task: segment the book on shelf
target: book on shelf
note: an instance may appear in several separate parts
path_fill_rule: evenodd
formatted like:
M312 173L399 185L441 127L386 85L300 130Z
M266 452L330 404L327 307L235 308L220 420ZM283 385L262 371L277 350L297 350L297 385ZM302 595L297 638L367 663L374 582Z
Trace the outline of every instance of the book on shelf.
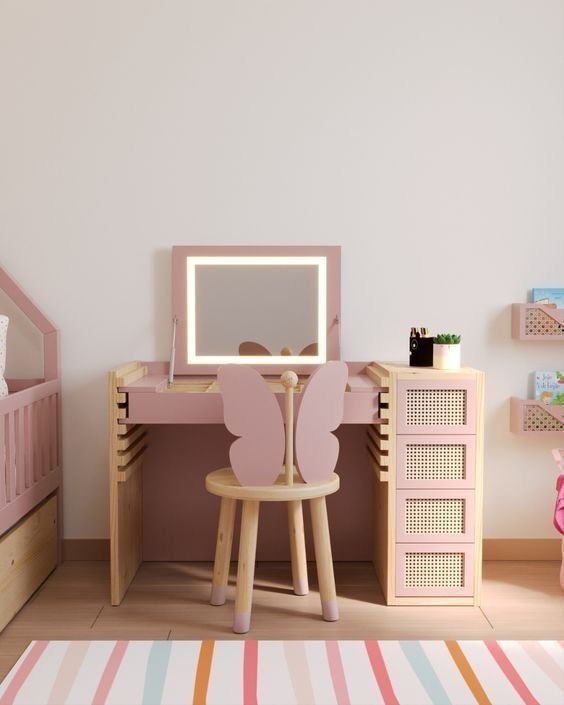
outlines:
M534 399L547 404L560 405L564 405L564 371L536 371L534 374Z
M564 308L564 288L532 288L532 303L537 303L539 304L556 306L558 308Z

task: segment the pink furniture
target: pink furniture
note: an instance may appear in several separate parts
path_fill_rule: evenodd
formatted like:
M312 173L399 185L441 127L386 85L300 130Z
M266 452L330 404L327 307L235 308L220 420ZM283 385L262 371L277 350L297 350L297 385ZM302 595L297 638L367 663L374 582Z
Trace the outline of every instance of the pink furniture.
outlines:
M368 448L374 470L374 563L389 604L479 604L481 572L483 413L483 373L469 368L447 371L385 363L375 363L366 369L374 382L385 389L380 398L384 423L368 429Z
M482 374L474 370L456 374L427 370L429 377L404 376L405 367L363 362L347 362L348 376L343 402L342 424L334 433L341 447L336 472L340 478L340 490L330 497L332 555L336 561L365 561L373 559L388 604L439 603L476 604L479 598L481 550ZM132 362L110 371L109 443L112 605L120 603L142 560L209 561L214 556L215 500L204 491L203 478L213 469L227 465L232 438L223 425L223 403L217 377L218 364L188 364L189 332L189 285L187 257L275 256L326 259L327 287L324 309L319 304L317 322L325 330L326 340L317 332L322 345L310 353L321 356L324 341L328 360L340 359L340 247L227 247L178 247L173 250L173 313L177 319L176 378L169 384L169 364L161 362ZM277 527L286 523L281 502L265 502L261 512L263 529L257 540L257 560L286 560L290 558L286 536ZM278 375L289 367L301 375L294 397L297 415L305 398L303 388L314 367L302 359L270 361L251 362L269 384L280 409L284 408L285 394ZM279 339L236 327L235 355L241 342L259 340L268 350L282 350ZM400 548L413 544L403 563L413 578L408 595L396 590L396 555L401 562ZM414 517L428 517L437 522L444 515L446 526L413 534ZM396 542L396 514L402 510L412 529L406 533L411 542ZM418 381L398 397L394 379ZM455 418L441 423L441 410L446 402ZM287 347L300 351L306 335ZM438 585L435 576L449 574L448 580ZM431 497L417 494L424 489L437 493ZM442 383L446 378L458 381L454 387ZM300 456L299 427L295 445ZM435 551L420 550L433 542ZM315 549L306 536L307 552ZM398 416L398 401L406 411ZM373 524L374 552L370 545ZM423 580L427 565L430 578Z
M512 304L512 337L517 340L524 341L551 341L560 342L564 341L564 309L538 304ZM564 407L554 404L546 404L540 401L512 397L510 403L510 432L521 435L564 435Z
M520 435L564 435L564 406L546 404L540 401L523 399L512 397L510 401L510 431Z
M0 630L24 603L56 564L57 554L60 560L60 539L62 535L62 494L59 366L58 331L54 326L4 269L0 268L0 288L42 333L44 342L44 377L40 379L7 379L9 395L0 401L0 554L3 546L13 541L13 532L17 530L21 537L15 558L4 564L0 557L0 570L7 573L0 575L0 583L9 585L13 579L19 586L16 593L3 595L4 604L8 606L7 613L0 609ZM48 507L53 519L48 528L34 539L26 532L25 521L37 520L38 507L50 497L55 500ZM8 334L8 360L10 353L10 343ZM22 570L25 585L21 585Z
M512 304L512 338L523 341L564 341L564 310L540 304L526 303L524 304Z
M223 406L217 382L218 363L187 362L191 342L200 354L195 335L204 330L197 324L202 312L190 286L197 286L197 276L187 277L192 268L204 266L201 257L213 265L237 267L232 259L282 259L287 266L317 267L316 288L316 331L313 337L309 328L293 339L281 341L272 336L272 320L277 330L286 332L288 320L293 321L292 308L287 305L294 291L291 281L273 289L282 316L273 316L269 306L261 306L266 319L251 330L244 325L231 325L238 337L229 341L235 355L241 342L256 340L273 352L288 348L301 353L297 357L268 355L259 363L246 358L270 383L280 406L284 403L283 390L275 388L281 372L289 367L303 376L296 390L296 406L299 410L302 383L318 363L314 359L340 360L340 246L225 247L181 246L173 248L172 261L174 354L170 351L176 377L169 385L169 364L158 362L130 362L109 372L109 465L112 604L119 604L142 560L210 560L213 555L213 499L204 491L202 479L208 471L226 464L230 439L223 425ZM365 454L364 425L379 423L378 390L365 373L367 362L348 363L349 376L344 400L343 425L337 432L341 445L342 466L350 469L336 500L334 550L339 560L369 560L369 541L353 539L367 536L370 527L369 470ZM272 528L280 521L276 502L265 506L263 527L256 551L260 560L286 560L288 546ZM229 302L240 289L214 288L213 300ZM199 541L187 541L185 537L197 535ZM309 308L296 303L298 313Z
M215 545L215 505L202 486L206 473L227 463L232 436L224 429L223 406L216 375L191 375L176 378L173 387L167 387L168 364L163 362L131 362L110 372L109 445L112 541L112 605L120 603L141 561L213 560ZM348 378L344 401L342 426L336 431L341 447L337 472L342 474L340 492L332 498L332 543L335 560L371 560L370 538L371 511L370 500L370 469L366 455L365 427L380 425L379 388L366 374L367 362L347 362ZM284 519L280 514L281 509L273 503L264 507L262 532L258 539L257 554L259 560L287 560L287 540L273 529ZM276 377L269 378L280 409L284 409L284 392ZM296 413L300 407L302 393L299 386L294 396ZM186 540L197 535L198 540Z
M560 584L564 590L564 449L555 449L552 451L553 457L560 472L556 485L557 497L555 508L554 523L555 528L563 535L562 540L562 564L560 574Z
M294 590L298 595L308 594L307 565L302 500L309 500L310 506L323 618L332 622L338 619L338 612L325 497L339 489L339 478L334 472L339 450L338 440L332 433L340 424L343 412L343 399L348 373L345 362L332 361L318 368L309 378L304 389L300 408L294 425L294 389L298 383L298 376L289 370L282 375L281 382L285 389L285 424L274 395L261 375L251 367L232 364L219 368L218 381L224 403L225 423L230 432L237 436L230 449L231 467L212 472L206 478L206 490L222 498L217 538L211 599L211 604L220 605L225 603L237 500L242 500L242 518L233 631L243 634L250 629L251 609L260 502L283 502L287 504ZM294 466L294 450L297 462Z

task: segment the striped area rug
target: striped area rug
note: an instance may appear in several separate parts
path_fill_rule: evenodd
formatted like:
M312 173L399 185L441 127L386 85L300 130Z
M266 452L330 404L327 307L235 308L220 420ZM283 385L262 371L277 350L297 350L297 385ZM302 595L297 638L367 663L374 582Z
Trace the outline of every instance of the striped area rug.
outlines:
M426 641L226 641L33 641L0 686L0 705L93 705L242 705L362 705L366 704L407 705L468 705L475 702L481 705L564 705L564 642Z

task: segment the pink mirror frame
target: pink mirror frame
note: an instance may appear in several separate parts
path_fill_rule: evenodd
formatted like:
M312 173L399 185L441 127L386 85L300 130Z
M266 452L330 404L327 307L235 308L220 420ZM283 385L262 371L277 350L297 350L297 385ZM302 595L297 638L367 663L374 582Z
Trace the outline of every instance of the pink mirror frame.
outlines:
M326 326L327 360L340 360L340 294L341 246L180 246L172 247L172 312L177 321L176 336L176 351L174 369L175 375L205 374L216 374L219 364L188 364L187 323L187 257L240 256L302 256L325 257L327 264L327 299ZM290 366L278 364L262 364L255 366L258 371L264 374L278 375ZM316 364L290 365L297 374L309 374ZM243 356L241 363L246 362Z

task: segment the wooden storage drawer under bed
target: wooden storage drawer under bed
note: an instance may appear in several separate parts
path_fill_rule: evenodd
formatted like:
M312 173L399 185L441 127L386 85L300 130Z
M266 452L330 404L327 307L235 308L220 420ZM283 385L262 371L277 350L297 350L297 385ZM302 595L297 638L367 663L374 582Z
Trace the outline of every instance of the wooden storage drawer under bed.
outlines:
M17 524L0 537L0 632L4 628L47 577L55 569L57 562L58 537L57 526L57 496L51 496L21 519Z

